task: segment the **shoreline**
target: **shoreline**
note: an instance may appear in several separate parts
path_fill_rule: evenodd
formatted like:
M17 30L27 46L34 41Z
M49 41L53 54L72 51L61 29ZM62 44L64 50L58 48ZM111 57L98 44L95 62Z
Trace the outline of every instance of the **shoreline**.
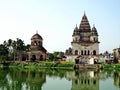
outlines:
M0 68L5 68L3 67L11 68L26 69L33 69L35 70L38 69L36 70L41 69L61 69L72 70L76 69L74 67L76 64L73 62L60 62L48 61L34 62L30 62L26 61L28 62L24 61L13 61L9 62L6 62L10 64L5 64L5 65L2 63L0 63ZM87 67L79 64L79 65L83 67L81 68L77 68L77 70L81 69L85 70L83 69L93 70L91 69L96 70L100 69L109 70L115 70L113 69L118 70L120 70L120 64L107 64L104 63L100 64L94 64L90 66L92 66L95 68L85 68Z

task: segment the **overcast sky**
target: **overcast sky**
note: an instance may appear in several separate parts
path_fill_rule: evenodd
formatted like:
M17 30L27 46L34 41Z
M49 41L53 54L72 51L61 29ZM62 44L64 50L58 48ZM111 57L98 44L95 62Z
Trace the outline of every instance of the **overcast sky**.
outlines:
M46 48L48 52L61 51L65 52L64 51L70 47L71 47L72 35L74 29L77 23L78 27L80 23L85 10L85 12L92 28L93 24L94 24L98 31L100 44L100 53L102 53L106 51L112 52L113 48L115 48L119 47L120 43L120 0L0 0L0 43L3 43L4 40L20 38L20 39L24 40L25 44L30 44L30 40L33 34L34 35L38 30L38 32L43 38L44 39L43 44L45 48Z

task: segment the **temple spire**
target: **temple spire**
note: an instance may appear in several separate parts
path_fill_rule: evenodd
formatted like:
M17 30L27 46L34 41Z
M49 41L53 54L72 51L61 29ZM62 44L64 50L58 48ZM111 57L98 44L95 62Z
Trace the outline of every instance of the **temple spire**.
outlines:
M81 22L79 26L79 28L81 31L90 32L91 30L89 22L85 13L84 11L84 14L82 18Z
M84 12L84 16L86 16L85 10Z
M38 30L36 30L36 34L38 34Z

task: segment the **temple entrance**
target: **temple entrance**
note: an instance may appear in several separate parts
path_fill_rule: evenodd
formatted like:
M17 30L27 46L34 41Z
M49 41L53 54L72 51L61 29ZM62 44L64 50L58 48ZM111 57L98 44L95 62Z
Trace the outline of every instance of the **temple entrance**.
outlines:
M34 55L32 55L31 61L35 61L36 60L36 56Z
M84 52L84 55L86 55L86 49Z
M43 59L43 55L40 55L40 61L44 60Z
M96 55L96 51L94 49L93 54L94 55Z
M75 55L78 55L78 50L75 50Z
M83 55L83 50L81 50L81 55Z

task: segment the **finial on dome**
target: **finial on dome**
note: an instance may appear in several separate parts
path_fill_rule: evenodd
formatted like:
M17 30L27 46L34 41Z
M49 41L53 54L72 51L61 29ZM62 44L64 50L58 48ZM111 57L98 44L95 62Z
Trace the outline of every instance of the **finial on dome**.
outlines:
M85 10L84 12L84 16L86 16Z
M36 34L38 34L38 30L36 30Z
M93 27L95 27L95 24L93 24Z
M77 23L75 29L76 30L78 30Z
M76 26L77 28L77 23Z

